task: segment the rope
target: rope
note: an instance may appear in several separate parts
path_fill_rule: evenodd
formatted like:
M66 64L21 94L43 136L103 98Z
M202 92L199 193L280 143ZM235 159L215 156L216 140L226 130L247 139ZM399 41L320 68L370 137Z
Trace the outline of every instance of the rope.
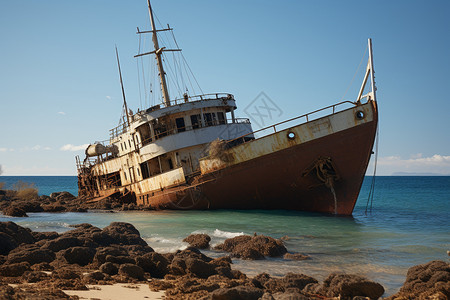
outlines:
M370 188L365 210L365 214L366 216L369 210L372 214L373 202L375 187L376 172L377 166L378 153L379 135L379 125L377 124L376 138L375 145L375 153L374 170L373 174ZM370 205L370 210L369 208Z
M353 77L342 98L341 101L343 101L347 93L352 85L357 74L358 73L362 63L365 57L366 53L368 49L368 46L366 46L364 53L361 60Z

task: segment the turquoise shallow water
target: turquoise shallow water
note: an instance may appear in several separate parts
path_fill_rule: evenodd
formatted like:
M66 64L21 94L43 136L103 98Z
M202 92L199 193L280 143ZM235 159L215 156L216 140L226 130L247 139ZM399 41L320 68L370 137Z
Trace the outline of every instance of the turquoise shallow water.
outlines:
M34 230L63 232L70 229L68 224L90 223L99 227L103 227L114 221L130 222L137 227L150 246L160 252L170 252L187 246L181 239L194 232L208 233L212 238L212 244L220 243L226 238L242 233L250 234L257 233L279 238L287 236L286 246L289 251L311 255L311 260L296 262L277 259L269 259L265 261L249 261L233 260L234 267L250 275L267 272L275 276L281 276L288 272L297 272L306 274L322 280L332 271L339 271L361 274L381 283L387 290L387 295L394 293L402 285L408 268L414 265L425 263L431 260L449 260L446 251L450 249L450 177L376 177L376 186L372 212L366 215L365 210L371 177L364 182L354 213L353 217L338 217L312 213L285 211L264 211L260 210L244 211L229 210L207 211L182 211L126 212L110 213L100 212L78 213L31 213L29 218L15 218L0 216L0 221L10 220ZM30 177L11 177L1 176L0 181L11 184L19 179L23 181L34 180L41 194L64 190L76 193L76 177ZM206 255L219 256L224 254L206 250Z

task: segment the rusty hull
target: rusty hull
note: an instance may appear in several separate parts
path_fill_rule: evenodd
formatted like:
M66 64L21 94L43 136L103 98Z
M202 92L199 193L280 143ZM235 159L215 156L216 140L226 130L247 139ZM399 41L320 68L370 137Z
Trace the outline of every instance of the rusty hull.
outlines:
M353 125L346 129L301 143L293 143L287 148L234 164L229 164L225 167L216 170L196 177L191 185L187 184L148 195L137 196L137 204L149 206L155 209L282 209L310 211L344 215L351 215L353 211L364 177L370 158L375 137L378 120L376 102L370 101L367 105L371 109L372 116L371 121Z

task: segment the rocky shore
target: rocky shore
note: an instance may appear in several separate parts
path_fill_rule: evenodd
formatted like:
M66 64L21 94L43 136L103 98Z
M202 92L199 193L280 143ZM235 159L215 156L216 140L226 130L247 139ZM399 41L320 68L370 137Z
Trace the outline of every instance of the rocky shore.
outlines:
M322 283L308 275L289 273L279 279L263 273L251 278L232 268L231 256L240 259L263 259L267 256L285 256L288 252L282 241L264 236L240 236L227 240L215 248L225 256L214 259L204 255L197 247L209 248L209 236L202 234L189 236L186 239L192 246L184 250L165 254L155 252L141 237L139 232L131 223L115 222L102 229L88 224L73 225L74 229L62 234L54 232L35 232L11 222L0 222L0 299L77 299L77 296L69 296L62 290L87 290L90 284L110 285L114 283L139 283L148 285L152 290L165 291L166 299L373 299L378 299L383 295L384 289L381 285L366 278L357 275L332 273ZM442 261L434 261L429 263L413 267L409 270L405 284L398 293L388 299L448 299L450 295L450 264Z
M50 194L49 196L45 195L38 196L37 190L29 189L29 192L25 194L14 190L0 190L0 210L5 215L17 217L27 217L27 213L32 212L85 212L96 209L101 210L118 210L122 211L127 210L142 210L146 208L136 206L134 203L129 203L118 197L108 197L99 201L91 202L82 197L76 197L68 192L58 192Z
M142 239L139 232L131 223L115 222L102 229L88 224L74 225L72 230L61 234L54 232L35 232L11 222L0 222L0 299L79 299L76 295L70 296L62 290L88 290L89 285L136 284L144 284L154 291L164 291L166 299L376 299L384 295L384 286L358 275L332 273L322 282L304 274L289 273L280 278L263 273L251 278L239 271L232 268L232 259L262 260L268 257L277 257L287 260L299 260L310 259L306 255L289 252L282 240L262 235L243 235L228 239L211 250L223 253L222 257L213 259L203 254L199 249L209 249L210 236L203 234L193 234L183 240L191 245L187 249L173 253L157 253ZM53 193L49 196L38 196L34 192L25 197L14 191L0 191L0 209L5 215L25 217L28 212L85 212L90 209L113 210L129 210L142 209L131 203L125 203L119 199L109 198L90 203L67 192ZM433 261L409 269L405 283L398 293L387 299L450 299L450 264L442 261Z

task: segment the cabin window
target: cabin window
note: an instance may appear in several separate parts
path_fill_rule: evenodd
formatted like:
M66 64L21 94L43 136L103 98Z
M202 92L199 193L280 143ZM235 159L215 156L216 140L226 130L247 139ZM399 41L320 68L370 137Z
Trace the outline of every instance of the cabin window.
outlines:
M124 151L123 144L121 142L120 144L122 152Z
M129 140L128 139L130 150L132 148L131 145L131 141Z
M165 120L163 120L160 118L161 119L153 120L153 126L155 137L155 139L161 138L162 137L167 136L168 132L167 131L167 126Z
M200 121L201 123L200 119L200 115L192 115L190 116L191 120L192 128L195 129L199 128L201 124Z
M122 143L124 144L125 151L127 148L126 142Z
M141 138L142 144L143 147L153 141L152 140L150 128L148 123L147 123L137 127L137 131L139 132Z
M110 184L112 186L120 186L122 185L121 181L120 174L119 172L117 172L107 175L107 180Z
M150 174L147 162L143 162L145 163L141 163L140 166L141 171L143 179L149 178L150 176Z
M226 123L225 121L225 117L223 112L217 112L218 123L220 124L224 124Z
M139 168L136 168L138 176L141 176Z
M213 118L211 113L206 113L203 115L204 117L205 126L212 126L213 124Z
M172 160L170 159L168 159L169 168L170 170L174 169Z
M177 129L178 132L182 132L185 131L185 123L184 118L178 118L174 121L176 121L176 125Z
M125 180L128 180L127 175L125 170L124 173Z

